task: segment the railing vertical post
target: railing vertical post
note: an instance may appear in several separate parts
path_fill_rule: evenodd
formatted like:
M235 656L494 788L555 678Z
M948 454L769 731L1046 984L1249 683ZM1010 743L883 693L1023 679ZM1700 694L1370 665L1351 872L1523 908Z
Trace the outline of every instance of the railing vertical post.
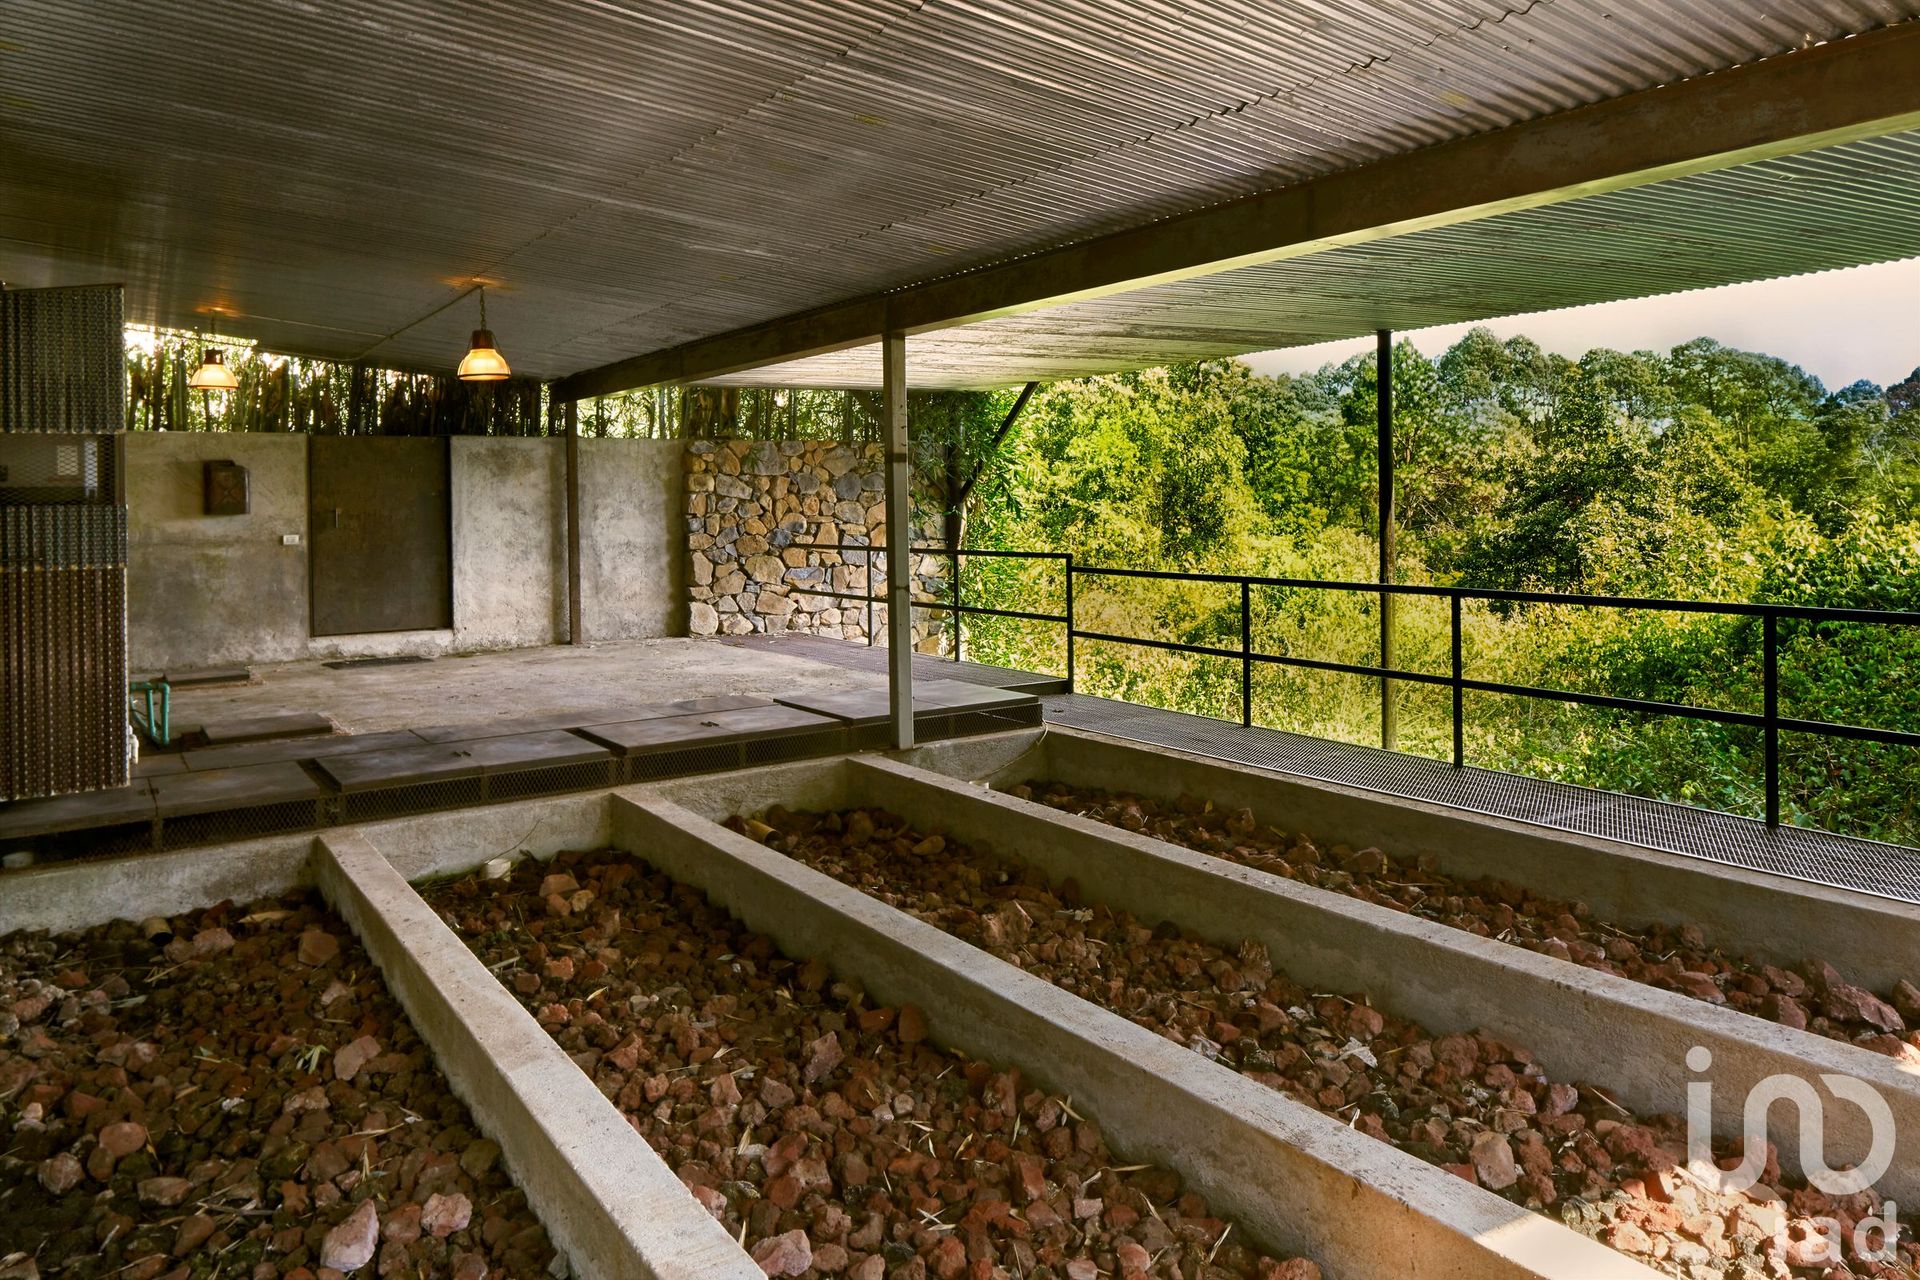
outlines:
M865 590L865 612L867 641L868 647L873 647L877 641L874 632L874 586L872 574L872 560L873 548L870 542L864 549L864 568L866 577Z
M962 632L960 607L962 603L961 580L962 557L958 548L952 548L951 552L952 568L952 603L953 659L956 663L961 661Z
M1251 727L1253 723L1251 643L1252 638L1251 617L1251 585L1249 580L1243 577L1240 581L1241 593L1240 599L1242 667L1241 676L1242 708L1242 722L1244 727Z
M1394 581L1395 529L1394 498L1395 476L1393 384L1394 355L1391 330L1383 328L1376 332L1376 414L1378 486L1378 582L1383 585L1379 595L1380 663L1382 671L1394 668L1396 662L1394 598L1384 587ZM1397 748L1397 713L1392 678L1383 674L1380 680L1381 718L1381 747L1387 751Z
M1763 698L1766 825L1770 828L1778 827L1780 819L1779 773L1778 678L1778 642L1776 613L1769 611L1763 615Z
M1462 598L1457 592L1451 594L1451 655L1453 766L1459 768L1464 766L1464 709Z
M1066 680L1068 693L1075 693L1075 597L1074 580L1075 574L1073 558L1069 552L1064 559L1065 614L1066 622Z

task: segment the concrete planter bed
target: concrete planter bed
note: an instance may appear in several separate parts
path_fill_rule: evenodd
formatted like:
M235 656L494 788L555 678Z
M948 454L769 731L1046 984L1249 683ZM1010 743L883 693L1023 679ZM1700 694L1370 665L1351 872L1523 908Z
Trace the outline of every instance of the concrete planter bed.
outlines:
M1555 1075L1590 1074L1603 1062L1618 1101L1647 1113L1684 1111L1692 1073L1686 1055L1695 1046L1711 1051L1715 1133L1726 1138L1742 1133L1746 1095L1771 1076L1796 1075L1820 1090L1825 1073L1870 1083L1894 1114L1901 1150L1920 1140L1920 1073L1906 1043L1875 1029L1880 1050L1778 1023L1414 915L1400 903L1384 905L1153 838L985 787L1033 787L1060 778L1077 788L1123 788L1166 804L1197 795L1232 814L1249 808L1257 822L1305 832L1323 849L1376 846L1420 861L1393 883L1420 883L1422 865L1462 878L1495 877L1539 896L1586 903L1594 918L1640 922L1649 934L1694 942L1784 968L1817 954L1858 983L1893 991L1920 954L1920 907L1461 814L1452 811L1052 729L1036 740L929 745L908 755L913 764L860 763L871 776L864 798L998 852L1101 887L1107 900L1150 919L1165 916L1218 941L1258 935L1280 965L1305 982L1362 984L1384 1007L1439 1030L1489 1029L1501 1038L1532 1045ZM1828 1164L1838 1168L1867 1154L1873 1135L1866 1114L1850 1104L1825 1107ZM1773 1108L1767 1119L1787 1172L1798 1172L1798 1119L1791 1108ZM1879 1186L1905 1204L1920 1193L1920 1163L1897 1159ZM1806 1001L1819 1010L1817 980Z
M797 814L778 809L734 825L798 860L1273 1089L1530 1207L1562 1215L1567 1223L1680 1277L1719 1275L1739 1266L1771 1270L1793 1256L1783 1233L1787 1215L1740 1195L1718 1195L1673 1169L1685 1156L1684 1131L1674 1117L1634 1117L1597 1087L1549 1081L1526 1048L1482 1036L1439 1036L1371 1008L1363 993L1315 993L1274 970L1264 945L1250 938L1231 951L1101 905L1098 886L1049 888L1046 875L1033 865L1007 864L875 809ZM1710 1219L1721 1231L1682 1226ZM1845 1206L1822 1204L1822 1213L1843 1213Z
M935 1050L920 1008L874 1006L854 982L833 980L825 963L785 959L770 941L622 851L522 865L495 881L471 876L430 886L424 896L670 1164L687 1187L772 1276L992 1275L1091 1278L1096 1274L1319 1280L1315 1266L1260 1257L1165 1170L1123 1164L1106 1149L1099 1127L1013 1071Z
M0 1259L12 1259L4 1274L132 1277L232 1275L310 1277L321 1268L461 1277L543 1277L554 1252L544 1231L498 1164L499 1147L482 1138L345 925L307 892L237 908L227 904L141 925L124 922L61 935L15 932L0 939L0 1121L9 1138L0 1160Z
M1377 848L1402 863L1425 861L1455 881L1501 880L1539 898L1585 903L1595 918L1637 930L1656 925L1697 930L1708 947L1790 969L1813 957L1827 961L1849 981L1889 999L1903 980L1920 985L1920 904L1897 901L1502 819L1123 741L1069 729L1051 729L1037 740L999 747L932 744L911 753L913 763L1000 789L1055 781L1074 788L1125 791L1168 806L1194 796L1230 813L1248 808L1259 824L1309 838L1323 850Z
M1504 881L1450 877L1435 854L1408 859L1343 843L1322 850L1308 837L1263 824L1250 808L1227 810L1198 795L1167 803L1128 793L1044 780L1007 786L1008 794L1294 880L1385 906L1582 965L1871 1050L1916 1066L1920 1061L1920 990L1903 977L1882 997L1848 981L1823 960L1802 958L1788 970L1711 945L1698 926L1595 919L1589 906L1560 897L1542 898Z

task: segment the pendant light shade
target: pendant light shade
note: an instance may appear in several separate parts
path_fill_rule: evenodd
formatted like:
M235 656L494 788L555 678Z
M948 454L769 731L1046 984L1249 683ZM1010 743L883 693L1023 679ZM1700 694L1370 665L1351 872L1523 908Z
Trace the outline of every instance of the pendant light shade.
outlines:
M506 380L511 376L511 370L506 360L497 349L493 334L486 326L484 287L479 288L481 328L473 331L470 349L459 365L458 376L460 380L471 382L492 382Z
M188 386L192 389L207 391L229 391L237 389L238 384L235 375L224 363L223 353L217 349L209 348L204 350L201 365L192 372L188 379Z

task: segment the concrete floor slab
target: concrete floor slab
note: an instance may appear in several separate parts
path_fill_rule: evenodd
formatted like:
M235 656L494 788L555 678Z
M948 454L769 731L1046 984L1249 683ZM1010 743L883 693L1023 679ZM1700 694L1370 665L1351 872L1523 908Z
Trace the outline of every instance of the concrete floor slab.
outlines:
M322 711L351 734L398 729L459 726L478 735L488 723L517 721L594 707L652 705L665 690L685 698L751 694L769 698L777 694L885 687L885 675L848 670L801 657L743 649L698 639L658 639L453 655L422 663L343 670L328 669L318 660L260 666L250 685L175 689L172 708L177 721L203 722L296 709Z
M738 694L688 699L680 701L623 706L604 704L513 720L494 720L418 728L412 732L428 742L467 741L480 738L552 729L570 729L728 710L767 705L772 700L762 695Z

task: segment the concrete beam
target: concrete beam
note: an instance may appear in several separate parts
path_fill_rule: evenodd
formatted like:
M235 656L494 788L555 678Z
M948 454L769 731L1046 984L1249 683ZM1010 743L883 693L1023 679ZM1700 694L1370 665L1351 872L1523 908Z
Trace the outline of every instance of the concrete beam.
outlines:
M1382 160L1365 166L982 269L794 315L576 373L554 383L553 396L567 401L669 382L689 382L875 342L886 332L919 333L1425 230L1837 144L1920 126L1920 23L1907 23Z
M313 831L274 835L246 841L94 861L50 864L0 873L0 935L27 928L59 933L126 919L175 915L229 900L244 902L313 886L310 864ZM604 846L608 838L606 793L569 795L392 819L353 828L394 853L394 861L409 878L475 866L491 858L525 850L546 857L563 850Z
M1087 1109L1119 1151L1173 1168L1266 1248L1309 1256L1337 1276L1393 1276L1413 1280L1650 1280L1657 1273L1580 1235L1364 1135L1002 961L665 799L636 790L614 798L615 842L682 883L701 889L791 955L819 958L885 1003L913 1002L925 1008L934 1041L976 1057L1011 1064Z
M457 1094L500 1148L507 1165L577 1275L625 1280L764 1280L762 1271L693 1197L614 1106L362 834L342 829L315 840L315 877L327 899L356 932Z

